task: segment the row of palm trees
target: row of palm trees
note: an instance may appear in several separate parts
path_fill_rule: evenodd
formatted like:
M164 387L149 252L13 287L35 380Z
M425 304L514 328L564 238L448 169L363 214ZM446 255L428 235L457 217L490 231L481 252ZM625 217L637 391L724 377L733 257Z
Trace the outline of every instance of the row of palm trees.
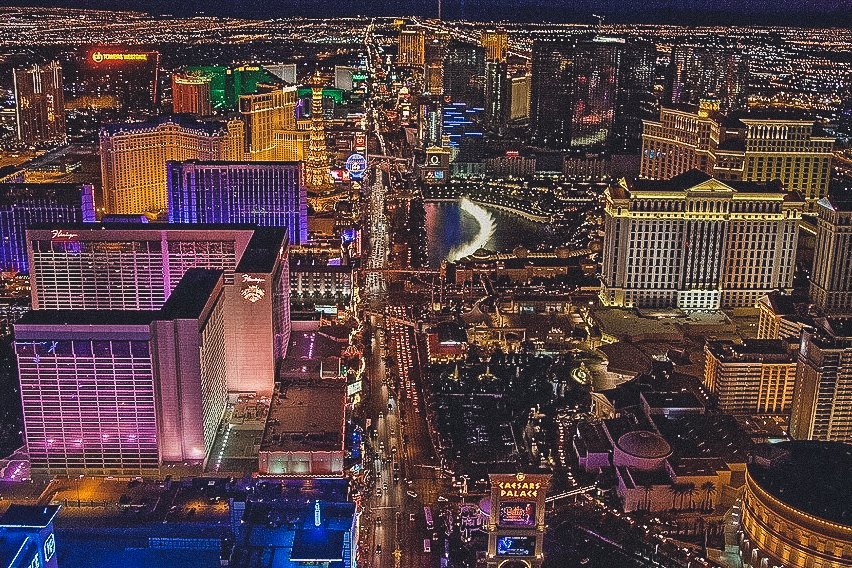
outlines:
M695 510L707 512L713 510L714 506L714 498L717 491L714 481L706 481L698 487L693 483L683 483L673 482L668 489L672 499L671 510ZM643 486L644 498L642 505L643 510L651 511L651 495L653 491L653 486L649 484ZM696 503L696 496L700 496L700 500Z

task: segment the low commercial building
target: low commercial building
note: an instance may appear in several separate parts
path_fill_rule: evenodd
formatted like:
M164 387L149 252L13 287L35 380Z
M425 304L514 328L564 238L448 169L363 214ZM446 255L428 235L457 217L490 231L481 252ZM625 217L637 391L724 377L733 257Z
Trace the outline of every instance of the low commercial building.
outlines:
M0 568L57 568L58 564L57 546L53 521L60 508L57 504L44 506L12 504L0 517Z
M334 379L295 381L286 383L273 396L259 452L259 474L263 476L304 477L341 477L344 473L344 442L346 387L345 381Z

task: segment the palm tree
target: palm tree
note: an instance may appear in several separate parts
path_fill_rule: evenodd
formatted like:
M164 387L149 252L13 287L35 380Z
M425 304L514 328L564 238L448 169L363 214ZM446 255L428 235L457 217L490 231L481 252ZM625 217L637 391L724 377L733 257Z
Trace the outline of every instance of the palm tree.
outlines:
M645 510L650 512L651 508L651 501L650 496L653 489L653 485L649 482L642 486L644 494L644 499L643 501Z
M706 481L701 485L701 489L704 493L704 497L702 501L702 510L708 511L713 509L713 498L716 492L716 488L714 482L710 481Z
M686 483L683 490L684 497L689 497L689 509L694 509L694 498L696 494L696 487L694 483ZM683 509L683 502L682 507Z

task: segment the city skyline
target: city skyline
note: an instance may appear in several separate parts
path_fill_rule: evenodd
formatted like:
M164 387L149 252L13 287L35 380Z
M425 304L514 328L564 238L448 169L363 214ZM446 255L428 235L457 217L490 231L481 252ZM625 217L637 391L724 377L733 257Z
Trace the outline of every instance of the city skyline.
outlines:
M852 16L844 0L817 0L808 3L808 11L803 13L800 3L792 0L762 0L745 4L728 0L717 2L706 0L657 0L653 2L630 0L626 2L581 0L569 2L565 0L497 0L442 0L442 18L452 20L464 19L486 21L578 23L596 23L598 15L614 23L647 23L697 25L719 24L776 25L842 27L852 21ZM416 16L437 18L438 0L425 3L406 0L399 2L383 0L366 4L352 0L337 2L295 0L288 5L275 7L257 0L249 0L211 7L209 3L193 0L176 5L162 0L134 0L118 3L113 0L25 0L14 5L25 6L95 9L102 10L133 10L162 15L190 16L201 15L258 18L293 16L318 17L364 15L394 17Z
M419 2L297 0L283 4L92 0L33 0L39 7L0 7L0 545L0 568L597 568L834 568L852 566L852 121L852 30L842 1L821 0L801 9L790 0L551 1L457 0ZM56 8L67 1L101 9Z

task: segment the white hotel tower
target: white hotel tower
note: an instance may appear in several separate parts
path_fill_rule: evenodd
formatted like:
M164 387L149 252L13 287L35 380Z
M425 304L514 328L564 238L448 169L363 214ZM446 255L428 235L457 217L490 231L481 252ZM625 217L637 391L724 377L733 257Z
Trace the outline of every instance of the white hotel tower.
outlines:
M754 306L758 299L772 290L791 290L797 240L797 229L804 203L800 193L784 191L778 183L719 181L697 170L692 170L666 181L638 180L631 182L622 181L605 191L605 227L600 296L604 305L645 308L680 308L686 310L712 310Z

